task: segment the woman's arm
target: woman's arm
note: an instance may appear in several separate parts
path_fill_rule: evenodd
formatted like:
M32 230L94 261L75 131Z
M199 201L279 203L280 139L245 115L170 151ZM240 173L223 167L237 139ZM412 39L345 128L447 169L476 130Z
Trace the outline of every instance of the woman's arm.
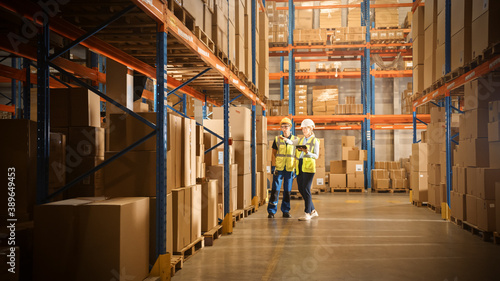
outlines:
M320 144L319 146L319 141L317 138L317 142L316 140L314 147L314 151L315 153L310 152L310 150L306 155L305 153L305 157L313 158L314 159L318 159L319 155L319 150Z

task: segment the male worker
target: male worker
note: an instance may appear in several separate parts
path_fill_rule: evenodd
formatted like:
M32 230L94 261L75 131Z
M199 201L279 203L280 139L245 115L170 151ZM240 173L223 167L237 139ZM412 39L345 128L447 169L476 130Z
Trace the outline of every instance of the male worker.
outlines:
M291 129L292 123L290 119L285 117L281 120L280 124L284 139L277 137L275 139L272 146L273 152L273 158L275 158L275 167L273 179L271 196L268 205L268 218L274 218L275 213L277 212L277 208L282 181L284 191L281 209L284 218L291 218L290 212L290 196L294 176L295 160L295 147L286 143L286 139L292 141L298 138L291 134Z

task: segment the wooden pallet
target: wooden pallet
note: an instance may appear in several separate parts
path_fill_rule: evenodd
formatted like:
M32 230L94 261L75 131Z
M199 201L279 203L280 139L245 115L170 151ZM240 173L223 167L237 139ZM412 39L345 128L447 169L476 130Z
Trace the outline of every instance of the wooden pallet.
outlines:
M233 218L234 218L236 222L241 220L244 217L243 210L236 210L232 212L233 216Z
M391 189L391 193L409 193L409 189Z
M181 6L180 6L178 2L174 0L169 0L168 4L168 8L188 29L192 32L194 32L195 26L195 18Z
M343 192L348 193L362 193L364 189L362 188L330 188L330 192L335 193Z
M425 202L413 201L412 204L413 205L417 207L427 206L427 202Z
M235 74L239 72L238 68L231 62L229 65L229 70L230 68L231 72L235 73Z
M379 193L391 193L391 189L386 188L388 189L386 189L374 188L373 187L372 192Z
M215 46L215 53L214 53L227 67L228 63L228 57L222 50L222 49L217 46Z
M438 214L441 214L441 207L439 206L434 206L430 204L427 204L428 209L429 209L434 212Z
M451 215L450 220L451 222L460 227L462 227L463 221L452 216Z
M222 233L222 225L216 225L215 227L208 231L202 234L205 240L205 246L213 246L214 240L215 240L221 237Z
M204 247L204 237L202 236L198 238L195 241L184 247L181 251L177 252L174 252L174 255L179 255L182 257L183 261L185 261L191 257L200 250Z
M308 72L311 70L309 69L300 69L296 70L296 72Z
M269 47L285 47L289 44L286 42L269 42Z
M247 207L242 210L243 212L244 217L247 217L254 213L255 213L255 206L251 205Z
M179 255L173 255L171 258L171 276L172 278L175 274L177 272L181 269L183 268L183 257Z
M494 236L493 232L481 230L476 226L465 221L462 224L462 229L463 229L469 232L473 235L479 236L481 239L482 240L486 242L494 242Z
M324 193L328 191L329 193L330 189L331 188L322 187L324 188L318 188L317 191L318 189L320 193Z
M209 49L210 49L213 54L215 50L215 45L214 43L210 38L200 27L196 26L195 25L194 32L195 36Z
M248 88L253 92L255 93L257 91L257 87L256 86L253 82L249 82Z

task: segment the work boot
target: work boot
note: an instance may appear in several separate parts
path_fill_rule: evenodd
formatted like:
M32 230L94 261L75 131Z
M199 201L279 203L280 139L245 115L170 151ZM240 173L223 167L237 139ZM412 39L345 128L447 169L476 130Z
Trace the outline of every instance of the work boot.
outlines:
M268 214L268 218L274 218L274 214L270 213Z
M318 217L319 215L317 211L315 210L314 209L311 213L311 217Z
M311 220L311 214L307 213L305 213L305 216L300 218L299 217L299 221L307 221Z
M291 218L292 217L289 212L285 212L284 214L283 212L283 217L286 218Z

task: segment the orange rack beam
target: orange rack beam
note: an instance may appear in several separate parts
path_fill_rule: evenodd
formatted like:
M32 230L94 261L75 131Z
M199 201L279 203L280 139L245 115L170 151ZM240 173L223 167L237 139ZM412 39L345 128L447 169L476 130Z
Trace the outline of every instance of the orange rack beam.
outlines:
M484 62L475 68L451 81L446 83L442 86L436 90L424 96L413 103L413 107L414 111L417 107L434 100L439 99L445 96L449 95L450 91L451 91L463 85L467 82L473 80L491 72L491 71L495 70L500 67L500 55L497 55L492 58Z
M422 0L417 0L413 2L412 8L412 12L414 13L418 6L424 6L425 3L422 3Z
M283 47L270 47L269 50L271 52L279 52L292 50L315 49L348 49L363 48L394 47L409 47L413 45L412 43L392 43L380 44L367 43L363 44L359 44L327 45L313 45L309 46L303 45L295 46L297 45L290 45Z
M338 4L340 5L331 5L309 6L295 6L295 10L300 10L321 9L327 9L350 8L360 8L362 4L346 4L342 5ZM409 7L413 7L413 3L399 3L397 4L370 4L370 8L390 8ZM315 1L309 0L294 0L294 2L313 2ZM269 0L267 1L282 2L288 2L288 0ZM288 10L288 7L278 7L275 9L280 10Z
M295 72L295 79L299 80L304 79L334 79L357 78L361 78L361 72L357 71L349 72L340 71L338 72ZM376 70L372 70L370 73L376 78L383 78L406 77L412 77L412 70L396 70L390 71ZM277 80L282 77L287 79L289 75L288 72L281 72L277 73L269 73L269 80Z
M4 105L0 104L0 111L6 112L15 113L15 108L14 106Z
M320 125L313 128L316 130L361 130L361 126L359 125ZM374 130L396 130L413 129L413 125L411 124L403 125L405 124L401 124L397 125L373 125L370 127ZM272 126L268 126L268 131L279 131L281 130L280 126L274 125ZM426 129L427 127L426 125L422 124L417 124L417 129Z
M3 65L0 64L0 76L19 81L25 82L26 80L26 73L25 69L18 69ZM67 88L65 85L52 78L50 78L50 88ZM32 73L30 75L30 79L32 84L37 84L37 75ZM73 87L78 87L78 86L68 83L67 84Z
M297 116L293 116L293 120L295 123L299 123L305 119L310 119L317 123L323 123L346 122L361 122L366 119L370 119L371 124L386 124L409 123L413 123L413 115L407 114L405 115L315 115ZM292 116L267 116L267 124L269 125L278 124L285 117L292 118ZM430 122L430 114L418 114L416 117L425 122Z

